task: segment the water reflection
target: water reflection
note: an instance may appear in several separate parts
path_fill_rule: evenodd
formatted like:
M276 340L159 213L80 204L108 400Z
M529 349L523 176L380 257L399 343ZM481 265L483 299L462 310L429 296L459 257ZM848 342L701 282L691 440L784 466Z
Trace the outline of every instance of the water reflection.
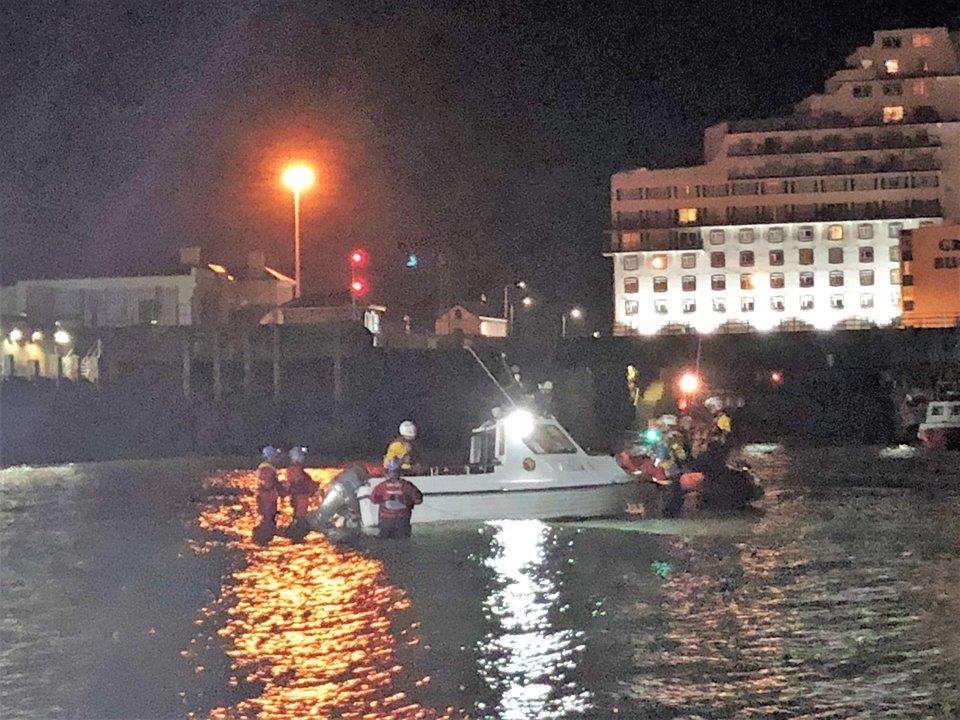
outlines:
M490 523L495 530L491 543L491 553L484 561L484 565L495 573L494 586L484 602L486 618L495 625L479 643L479 664L482 675L500 697L495 716L509 720L524 718L560 718L583 712L590 707L590 694L575 681L578 660L584 648L579 642L582 632L558 627L559 571L551 571L547 556L551 543L551 528L541 521L528 520ZM487 709L478 705L478 711L482 713Z
M233 491L225 504L213 504L201 510L200 525L209 532L226 534L230 544L243 550L245 564L231 575L221 589L221 602L227 620L217 633L228 643L227 649L235 674L230 684L250 683L259 693L230 707L215 708L209 717L220 719L257 717L275 719L315 716L346 718L413 718L446 717L451 713L430 712L404 691L427 685L428 677L410 676L398 658L399 645L417 646L416 624L402 619L410 604L404 593L383 580L381 563L355 551L339 548L316 536L300 546L279 537L263 548L249 540L256 521L254 502L255 476L245 472L211 479L214 489ZM311 471L311 475L322 485L328 482L333 472Z

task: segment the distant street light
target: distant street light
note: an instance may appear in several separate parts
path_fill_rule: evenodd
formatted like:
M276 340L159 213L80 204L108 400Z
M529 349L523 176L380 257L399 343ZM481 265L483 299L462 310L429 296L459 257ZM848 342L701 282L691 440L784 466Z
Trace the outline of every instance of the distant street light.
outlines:
M61 327L54 332L54 342L58 345L68 345L72 339L70 333Z
M298 299L301 294L301 269L300 246L300 196L303 191L311 187L315 181L315 171L309 166L302 163L295 163L286 167L281 174L281 182L293 193L294 201L294 216L295 294Z
M530 296L525 296L522 300L522 305L526 308L530 308L534 303L534 299Z
M571 320L579 321L583 319L584 313L582 309L578 307L574 307L568 311L564 312L561 319L561 336L565 338L567 335L567 323L568 315Z

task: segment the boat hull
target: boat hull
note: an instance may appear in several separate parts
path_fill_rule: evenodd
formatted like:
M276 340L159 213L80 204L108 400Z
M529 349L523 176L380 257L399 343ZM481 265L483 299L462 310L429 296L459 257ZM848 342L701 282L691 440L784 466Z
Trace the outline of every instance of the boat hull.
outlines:
M925 448L932 450L949 450L960 449L960 427L944 427L922 427L918 433L918 437Z

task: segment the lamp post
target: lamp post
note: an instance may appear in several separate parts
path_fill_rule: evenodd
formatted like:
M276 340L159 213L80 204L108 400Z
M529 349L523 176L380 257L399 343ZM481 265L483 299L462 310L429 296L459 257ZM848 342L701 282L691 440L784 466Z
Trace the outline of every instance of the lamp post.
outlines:
M281 182L293 193L294 203L294 218L295 294L298 299L301 294L301 270L300 247L300 196L302 192L312 186L315 181L315 172L310 166L300 163L295 163L286 167L281 174Z
M562 316L561 331L562 338L566 338L567 334L567 323L568 317L572 320L579 321L583 319L584 313L582 309L578 307L574 307L568 311L565 311Z
M528 284L523 279L510 285L505 285L503 289L503 309L504 319L507 321L508 335L512 335L515 321L515 307L510 298L511 292L511 288L516 288L522 291L526 291ZM523 303L527 306L526 302L527 298L524 298Z

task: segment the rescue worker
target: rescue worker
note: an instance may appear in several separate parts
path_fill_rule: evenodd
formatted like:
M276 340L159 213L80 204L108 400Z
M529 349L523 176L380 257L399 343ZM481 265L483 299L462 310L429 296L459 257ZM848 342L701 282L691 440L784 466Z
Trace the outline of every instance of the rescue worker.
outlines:
M266 543L276 533L276 518L278 510L278 502L283 490L278 477L277 466L282 453L274 447L269 445L263 448L261 452L264 458L257 468L258 484L256 494L257 509L260 521L254 530L254 538L257 542Z
M375 486L370 495L370 501L379 506L379 537L384 538L409 538L411 534L411 516L413 507L421 503L423 498L419 489L401 476L401 463L394 457L386 466L387 478Z
M286 491L290 497L290 502L294 521L303 520L308 512L309 501L311 497L317 494L320 488L318 483L307 474L304 467L306 448L302 447L294 447L289 452L290 463L286 472Z
M411 420L404 420L398 428L398 435L389 445L383 459L383 468L387 468L391 460L396 459L400 464L401 469L408 471L414 466L414 449L413 442L417 436L417 428Z
M713 425L711 432L713 438L722 444L726 442L732 428L730 416L725 412L723 402L716 396L707 398L704 402L704 406L711 412Z

